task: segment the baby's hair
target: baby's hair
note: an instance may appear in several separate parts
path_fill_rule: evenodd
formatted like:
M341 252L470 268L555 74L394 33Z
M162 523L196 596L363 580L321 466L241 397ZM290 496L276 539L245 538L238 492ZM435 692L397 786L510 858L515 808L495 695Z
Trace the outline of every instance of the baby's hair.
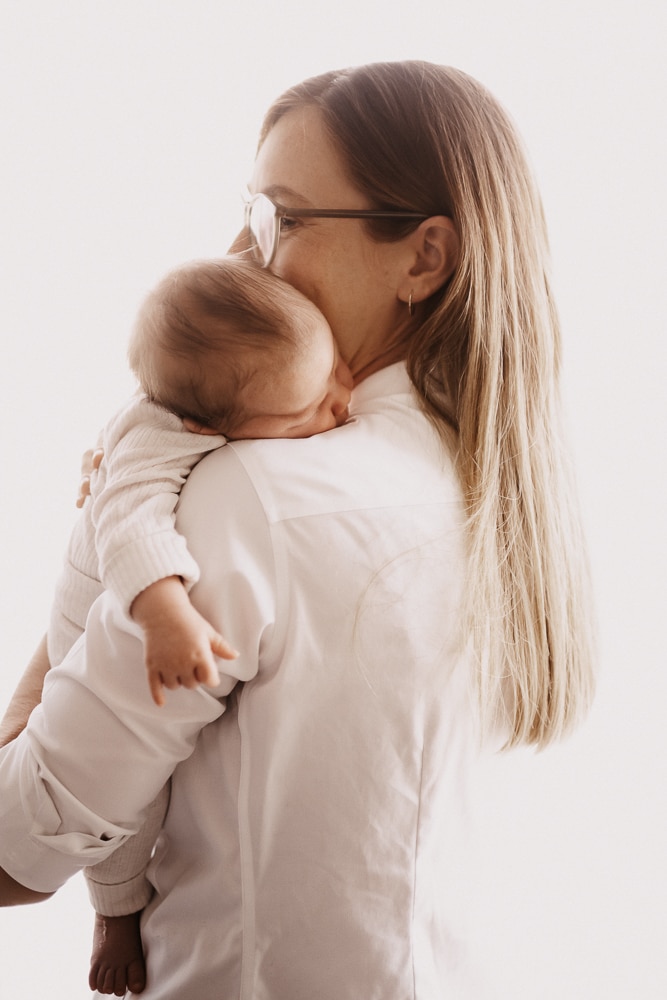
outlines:
M128 350L129 364L148 399L167 410L229 435L248 415L243 407L244 389L255 377L269 378L271 353L279 348L286 363L300 351L315 320L321 316L314 306L293 287L251 261L238 256L228 256L220 259L192 262L172 270L147 297L140 310Z

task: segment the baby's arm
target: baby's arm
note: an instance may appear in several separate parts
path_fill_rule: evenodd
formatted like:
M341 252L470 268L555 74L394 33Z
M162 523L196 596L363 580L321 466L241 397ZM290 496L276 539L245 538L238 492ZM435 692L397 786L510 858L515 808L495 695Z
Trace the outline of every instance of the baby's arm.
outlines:
M174 528L174 513L180 490L193 467L206 453L226 443L222 436L199 435L185 430L179 418L137 396L107 428L104 444L104 460L92 487L92 516L101 582L115 593L128 613L146 630L146 655L153 695L158 704L162 703L161 672L166 686L197 686L200 677L218 680L212 653L232 659L235 653L191 606L186 591L199 577L198 567L188 551L184 538Z
M174 689L180 686L192 688L201 683L214 688L220 681L213 654L228 659L234 659L238 654L214 628L199 614L191 603L180 578L173 576L155 582L138 595L131 607L131 615L144 631L145 661L148 672L150 690L154 700L161 707L164 703L163 688Z

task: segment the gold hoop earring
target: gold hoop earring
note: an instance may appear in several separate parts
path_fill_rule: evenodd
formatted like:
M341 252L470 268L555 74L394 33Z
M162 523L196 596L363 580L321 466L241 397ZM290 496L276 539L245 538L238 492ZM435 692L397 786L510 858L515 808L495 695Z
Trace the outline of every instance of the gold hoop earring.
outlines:
M412 289L409 294L408 307L409 315L412 316L414 315L413 292Z

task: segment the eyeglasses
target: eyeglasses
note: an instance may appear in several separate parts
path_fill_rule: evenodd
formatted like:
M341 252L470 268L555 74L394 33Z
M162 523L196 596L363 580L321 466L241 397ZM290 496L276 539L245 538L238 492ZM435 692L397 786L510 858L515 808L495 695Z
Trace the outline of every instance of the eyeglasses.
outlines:
M251 238L251 251L256 261L264 267L269 267L273 260L277 251L281 232L281 221L287 218L335 218L339 219L358 218L390 219L395 218L421 220L428 218L426 215L405 210L356 210L288 208L275 203L267 195L260 193L245 201L245 225Z

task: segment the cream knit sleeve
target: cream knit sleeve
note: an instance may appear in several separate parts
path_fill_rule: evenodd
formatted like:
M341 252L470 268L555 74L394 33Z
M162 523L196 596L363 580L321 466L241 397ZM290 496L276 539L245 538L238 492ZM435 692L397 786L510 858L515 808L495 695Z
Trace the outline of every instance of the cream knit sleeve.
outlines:
M137 396L107 426L103 439L104 456L99 476L91 483L91 515L102 584L115 594L127 613L136 596L152 583L167 576L178 575L189 588L199 578L199 569L189 552L184 538L174 528L174 514L180 491L193 467L207 453L226 444L223 435L207 436L187 432L176 416Z

